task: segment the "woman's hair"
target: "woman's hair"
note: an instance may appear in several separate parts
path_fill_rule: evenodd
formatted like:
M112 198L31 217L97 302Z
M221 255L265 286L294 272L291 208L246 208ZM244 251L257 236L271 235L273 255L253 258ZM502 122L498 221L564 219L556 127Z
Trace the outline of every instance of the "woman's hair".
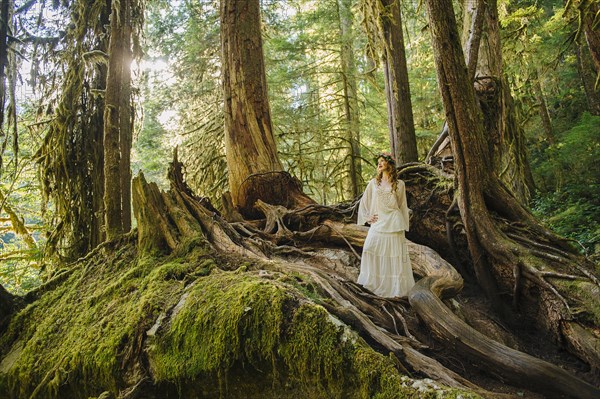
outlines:
M385 170L378 172L376 178L377 185L380 185L383 176L383 172L386 170L388 172L392 186L392 191L396 191L398 182L398 172L396 166L395 161L390 154L382 153L377 156L376 161L382 158L387 162L387 166Z

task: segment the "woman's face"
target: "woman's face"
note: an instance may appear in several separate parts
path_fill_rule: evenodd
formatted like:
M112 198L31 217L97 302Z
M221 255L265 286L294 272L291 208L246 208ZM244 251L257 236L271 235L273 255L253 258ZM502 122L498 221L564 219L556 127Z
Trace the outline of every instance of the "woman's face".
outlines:
M389 164L388 163L384 158L379 158L377 161L377 169L378 173L379 173L388 169Z

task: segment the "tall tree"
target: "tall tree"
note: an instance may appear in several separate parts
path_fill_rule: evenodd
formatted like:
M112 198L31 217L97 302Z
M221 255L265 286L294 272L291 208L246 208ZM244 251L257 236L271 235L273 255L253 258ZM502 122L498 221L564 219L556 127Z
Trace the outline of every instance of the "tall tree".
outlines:
M520 201L528 203L532 186L532 180L525 142L524 132L518 121L510 88L503 70L502 50L500 36L500 25L496 0L491 0L486 3L484 28L485 34L479 53L476 75L481 78L477 80L476 89L483 112L488 138L488 144L494 149L492 153L492 161L495 169L502 180L513 192Z
M131 211L130 206L131 186L130 157L132 130L131 91L131 0L112 1L111 24L111 33L109 47L109 63L105 99L104 122L104 174L105 186L104 197L106 238L110 240L130 229L131 225Z
M388 115L391 149L396 159L400 164L410 162L417 161L418 156L410 90L403 32L403 26L399 0L382 0L382 4L386 8L386 12L382 16L382 21L385 39L385 46L383 54L384 73L386 85L386 97L388 105Z
M62 78L57 104L46 104L53 117L43 144L36 155L40 165L43 194L54 203L55 228L50 234L45 248L47 253L68 260L77 259L96 247L104 238L103 202L104 186L103 126L104 98L93 93L103 92L106 86L106 65L104 55L107 51L109 35L107 31L110 11L100 3L91 8L84 0L72 4L72 22L65 33L65 42L70 44L66 51L62 52L65 72Z
M364 26L370 41L367 54L374 59L381 58L383 63L385 82L386 99L388 108L388 123L391 149L396 159L400 163L416 161L418 156L410 91L403 33L403 26L399 0L362 0L361 5Z
M463 50L466 58L465 60L468 70L468 76L471 82L474 80L478 62L486 5L485 0L479 0L475 1L465 0L463 4L464 13L463 14L463 30L462 34ZM445 121L442 130L442 131L430 149L426 157L426 163L432 163L434 157L443 153L451 153L450 146L450 141L448 138L448 125Z
M221 14L222 71L225 117L225 141L227 162L229 174L229 184L233 205L238 207L243 213L252 213L254 204L257 199L276 204L283 204L289 207L312 202L309 198L302 194L299 183L283 172L283 168L278 157L272 126L267 90L262 42L259 0L221 0Z
M580 40L575 42L576 49L577 63L579 74L582 81L582 85L585 93L589 111L593 115L600 115L600 87L595 86L598 74L589 51L587 44L584 45Z
M551 119L548 110L545 97L542 88L540 80L540 75L536 68L533 73L531 78L532 80L533 91L535 95L543 130L545 134L546 139L549 144L554 144L554 136L553 132Z
M464 17L463 37L469 72L468 77L476 78L475 87L479 104L484 114L485 127L488 137L488 145L495 150L492 153L492 163L504 182L516 195L519 199L525 203L529 201L531 189L533 182L525 145L524 132L519 124L508 82L503 71L502 51L500 37L500 28L496 0L486 2L480 1L473 3L467 1ZM479 37L483 28L485 35ZM466 30L466 25L471 26L470 30ZM480 45L478 52L474 46ZM445 142L447 147L451 142ZM439 138L437 144L442 143ZM445 137L443 132L441 138Z
M576 3L580 24L580 29L582 29L591 55L597 70L600 70L600 33L598 30L598 18L599 6L597 0L593 0L591 1L569 2L568 3L572 8L575 2ZM580 30L578 34L582 33Z
M351 0L338 0L338 10L340 22L341 44L341 57L342 75L344 94L345 127L347 131L347 138L350 150L349 159L349 170L352 196L355 197L359 195L362 190L362 176L360 142L360 130L356 74L356 66L353 49L354 37L352 26Z
M4 119L6 95L6 82L8 62L8 48L9 28L10 14L11 12L10 1L6 0L2 0L0 4L0 134L1 132L0 139L2 139L4 135ZM0 162L0 172L2 168L2 163ZM0 154L0 160L2 159L2 151Z
M502 300L498 288L505 292L512 292L513 305L523 304L521 310L525 319L532 318L539 327L555 335L558 341L566 342L569 349L593 367L600 363L600 356L596 349L600 341L594 333L599 321L591 316L599 298L591 293L599 288L600 281L590 261L579 256L569 245L539 224L500 180L493 166L491 153L481 114L476 102L473 88L468 79L451 0L428 0L426 4L429 17L437 73L452 142L459 193L458 202L477 278L490 297L500 305ZM569 307L579 303L587 316L573 313ZM590 303L581 298L592 298Z

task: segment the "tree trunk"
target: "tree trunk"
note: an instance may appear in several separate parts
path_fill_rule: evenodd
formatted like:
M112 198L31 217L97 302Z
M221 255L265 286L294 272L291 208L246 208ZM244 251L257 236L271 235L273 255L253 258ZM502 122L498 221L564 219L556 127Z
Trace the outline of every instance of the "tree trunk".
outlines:
M450 0L427 0L427 4L437 72L455 157L455 169L459 188L458 202L478 282L495 302L502 306L500 292L504 292L502 299L512 299L514 307L521 304L522 316L510 314L520 322L535 321L538 327L552 333L558 342L565 342L570 351L595 368L600 364L600 354L592 349L600 344L600 339L595 335L598 328L591 314L600 301L596 293L600 283L591 263L578 255L567 243L542 227L501 182L494 172L483 124L467 74ZM572 304L579 304L586 309L577 315L571 311ZM590 299L583 302L583 296Z
M91 180L89 184L90 202L92 210L89 225L89 242L86 253L101 244L105 239L105 232L104 225L105 221L104 202L105 181L104 176L104 120L105 100L103 96L92 96L89 118L84 119L84 129L92 138L86 141L85 152L89 158ZM108 68L107 63L99 63L95 68L94 79L90 86L92 90L106 91ZM107 7L105 11L101 13L100 18L101 24L104 28L103 34L98 42L97 49L107 54L110 40L106 31L110 23L111 10Z
M485 10L485 38L482 42L476 75L482 77L476 81L477 96L484 114L485 128L490 148L493 148L492 157L492 162L501 179L513 192L520 201L526 204L530 198L529 176L531 175L525 144L524 133L517 120L513 101L507 79L503 73L502 51L500 41L500 27L496 0L490 0Z
M385 14L381 16L385 40L383 58L387 105L388 109L388 121L391 149L398 164L402 164L417 161L418 157L413 115L403 34L403 28L399 0L382 0L383 6L387 9Z
M121 35L123 74L121 78L121 91L119 99L120 113L119 139L120 151L120 176L122 220L123 231L128 232L131 228L132 217L131 202L131 151L133 135L133 118L131 88L131 64L132 60L131 41L131 5L122 10L125 14L121 14L121 18L128 22L122 26L123 31ZM120 0L127 2L130 0Z
M124 216L125 210L130 208L124 206L124 202L129 202L130 193L125 191L131 186L124 181L129 179L129 153L125 154L131 148L131 109L129 105L131 77L130 65L131 59L131 8L130 0L123 0L112 3L110 40L109 49L109 64L105 99L104 124L104 171L105 185L104 200L106 239L111 240L124 232L130 220Z
M462 39L464 43L464 53L465 53L469 79L473 81L475 77L478 61L482 35L486 5L485 0L480 0L474 1L466 0L463 5L464 10ZM448 126L446 121L443 126L442 131L430 149L426 157L426 162L430 164L435 163L434 158L438 158L439 154L443 152L451 152L450 148L450 141L447 140L448 134Z
M479 57L484 21L487 7L485 0L480 0L474 1L470 0L466 0L463 6L464 10L463 27L463 31L462 38L464 42L464 51L466 58L466 63L468 70L468 74L470 81L473 81L476 73Z
M107 69L106 63L86 62L87 55L107 53L109 37L108 30L110 11L108 7L100 9L89 7L74 15L74 20L67 30L66 39L72 46L71 53L75 55L65 59L66 65L65 74L59 101L47 135L37 154L45 200L51 200L55 205L57 222L47 241L45 254L69 261L82 257L104 240L104 214L103 209L104 183L104 162L103 129L104 97L95 95L96 92L104 92L106 87ZM86 40L94 36L97 40Z
M555 141L550 117L546 103L540 80L539 74L536 70L532 77L533 83L532 81L533 88L538 106L539 114L542 122L542 126L547 140L549 144L554 144Z
M600 88L596 88L597 69L594 68L594 64L588 49L588 46L580 43L576 43L576 50L578 71L581 78L588 105L589 111L593 115L600 115Z
M225 114L225 141L229 183L233 204L238 207L243 214L257 216L252 207L258 198L266 202L286 205L292 207L313 202L302 193L299 182L283 172L282 166L278 158L272 127L268 98L262 44L259 0L221 0L221 11L222 72Z
M345 127L347 131L347 138L349 146L349 170L351 186L351 192L352 198L356 198L362 191L363 187L361 161L359 115L356 76L356 66L353 49L354 38L354 34L352 30L351 0L338 0L338 8L340 24L341 40L341 57L342 75L344 91L344 107Z
M91 140L86 141L86 153L90 159L90 176L92 177L90 183L90 201L92 209L89 224L89 244L86 253L96 247L105 240L105 232L104 225L105 221L104 202L105 181L104 174L104 97L98 96L94 101L92 108L93 112L86 124L85 128L91 136ZM94 80L93 86L95 90L105 90L107 81L107 65L101 64L97 66L95 82ZM106 12L106 19L108 24L109 14Z
M0 129L1 134L0 139L2 139L4 135L5 104L6 100L6 85L8 62L8 39L10 15L10 6L12 2L9 0L2 0L0 4ZM4 145L0 150L0 173L2 170L2 162L1 162L4 149Z
M598 6L597 2L591 2L587 3L583 2L579 7L589 6L586 8L579 10L584 32L585 38L596 69L598 71L600 71L600 33L597 27L594 26L598 11Z

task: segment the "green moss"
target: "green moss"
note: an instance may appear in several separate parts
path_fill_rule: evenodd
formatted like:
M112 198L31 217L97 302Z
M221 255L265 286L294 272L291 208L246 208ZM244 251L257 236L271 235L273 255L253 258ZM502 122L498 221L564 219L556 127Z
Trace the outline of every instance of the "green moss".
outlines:
M296 309L290 328L279 352L293 375L305 384L316 384L319 389L329 397L340 397L346 384L345 378L353 346L352 342L343 336L344 329L333 323L329 315L323 307L307 303Z
M578 303L570 305L573 312L577 313L577 317L585 319L589 322L600 326L600 291L597 285L586 281L559 281L554 284L558 284L566 288L570 298L576 298Z
M203 270L210 265L170 262L161 264L156 259L146 258L137 261L134 248L130 247L128 251L122 250L106 260L111 254L102 254L76 271L61 285L45 294L14 317L8 331L0 341L0 348L4 357L11 347L22 346L22 351L16 361L10 365L4 361L0 367L0 387L12 397L28 397L36 390L37 397L60 397L61 390L69 390L69 385L75 385L86 394L96 394L106 389L116 392L123 383L122 373L136 360L145 331L151 327L159 313L173 304L184 287L179 280L184 274Z
M178 392L182 396L244 398L293 397L316 398L396 398L451 397L457 391L430 386L420 390L414 385L418 382L400 374L391 359L373 351L362 339L333 317L321 306L306 297L307 292L318 298L318 293L306 278L299 275L263 276L243 265L234 271L224 271L216 267L215 259L200 245L193 245L187 257L180 253L166 258L137 258L135 247L112 254L104 253L75 269L69 278L16 315L0 341L0 396L17 398L34 396L48 398L87 397L109 392L115 395L136 380L132 377L142 358L145 344L154 387ZM160 316L165 316L159 329L150 336L146 334Z
M150 358L153 374L157 380L165 380L178 381L192 378L203 373L212 373L221 375L237 361L243 358L248 360L272 357L279 337L283 316L283 306L287 297L283 288L259 278L234 272L214 273L198 280L190 290L184 305L173 318L168 333L156 343L150 352Z
M262 397L278 397L285 392L308 398L392 398L454 397L456 391L465 398L478 396L439 387L419 390L411 385L414 381L400 374L392 361L368 347L363 340L330 315L323 307L300 298L297 290L281 283L290 279L268 280L239 271L215 273L196 282L180 311L173 317L169 330L161 337L156 337L149 356L153 374L158 381L170 381L176 383L181 391L188 392L186 385L195 384L199 381L219 381L219 389L204 396L242 397L229 390L228 377L241 367L248 373L255 375L255 384L265 386Z

